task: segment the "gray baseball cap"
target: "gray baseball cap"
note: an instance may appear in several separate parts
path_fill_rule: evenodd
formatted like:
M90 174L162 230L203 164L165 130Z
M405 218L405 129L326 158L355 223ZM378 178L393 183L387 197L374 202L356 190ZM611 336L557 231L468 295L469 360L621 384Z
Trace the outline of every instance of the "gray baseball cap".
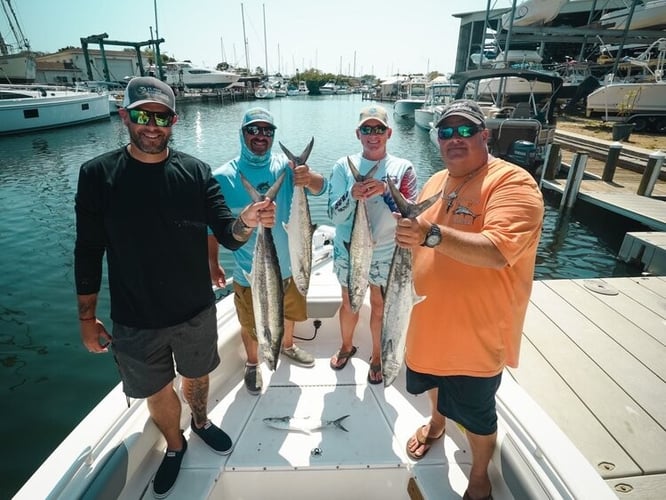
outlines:
M147 76L145 77L135 77L130 80L124 92L123 107L127 109L133 109L147 103L154 103L161 104L169 108L175 115L176 111L176 102L174 93L170 86L156 78Z
M436 128L440 128L445 120L452 116L460 116L469 120L476 125L479 125L485 128L485 115L481 109L475 101L462 99L453 101L445 107L436 125Z

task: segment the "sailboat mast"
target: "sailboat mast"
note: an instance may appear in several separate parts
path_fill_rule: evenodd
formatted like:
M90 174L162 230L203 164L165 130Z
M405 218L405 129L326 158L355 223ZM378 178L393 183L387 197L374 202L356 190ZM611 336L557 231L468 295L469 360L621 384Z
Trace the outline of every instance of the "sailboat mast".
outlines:
M2 5L11 30L12 31L17 42L20 50L24 50L31 51L30 45L28 41L25 37L23 33L19 22L10 0L5 0L11 12L11 17L5 7L4 2ZM15 21L12 24L12 18ZM15 22L16 28L14 25Z
M265 51L265 75L267 76L269 75L268 66L268 55L267 46L266 25L265 8L265 4L262 4L263 18L264 39Z
M248 43L246 35L245 27L244 12L243 3L241 3L241 7L242 23L243 31L244 45L246 64L246 68L249 76L250 72L251 74L250 65L248 51Z

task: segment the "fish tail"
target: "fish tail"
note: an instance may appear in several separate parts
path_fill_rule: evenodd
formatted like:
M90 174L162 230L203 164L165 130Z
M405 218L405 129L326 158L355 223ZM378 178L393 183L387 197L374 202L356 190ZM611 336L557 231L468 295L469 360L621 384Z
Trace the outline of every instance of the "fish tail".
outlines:
M333 421L333 425L338 428L346 432L350 432L342 425L342 421L349 417L351 415L347 414Z

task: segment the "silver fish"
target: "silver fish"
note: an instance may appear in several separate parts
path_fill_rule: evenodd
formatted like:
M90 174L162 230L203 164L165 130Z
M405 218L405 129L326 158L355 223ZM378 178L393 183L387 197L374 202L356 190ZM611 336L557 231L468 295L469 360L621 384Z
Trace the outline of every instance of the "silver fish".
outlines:
M347 432L349 431L342 425L342 421L349 417L349 415L345 415L335 420L327 420L313 419L309 417L300 417L302 418L288 416L280 417L269 417L262 419L265 424L276 429L309 433L321 430L330 427L337 428Z
M349 268L347 288L351 308L354 313L358 312L363 302L368 285L368 278L372 257L374 244L369 223L366 204L364 200L358 200L355 209L350 241L347 245L349 256ZM347 157L349 167L357 183L373 177L379 166L378 161L365 175L361 175L351 159Z
M271 370L276 369L284 333L284 294L283 283L279 263L272 233L272 229L259 224L256 229L257 234L250 276L246 275L251 287L255 329L258 343L264 358ZM260 201L266 198L274 200L287 172L283 172L264 196L260 195L244 176L240 174L241 181L254 202Z
M288 236L290 261L293 280L300 293L305 297L308 293L312 263L312 239L316 225L312 224L308 200L304 187L294 187L290 210L289 220L284 226ZM312 150L314 139L313 138L298 157L294 155L279 141L279 145L289 160L293 162L295 166L305 164Z
M417 295L413 285L412 266L412 251L408 248L402 248L396 245L394 251L384 294L384 310L382 319L381 340L382 378L386 387L390 386L396 378L404 360L404 354L406 342L406 335L413 306L426 298ZM415 218L441 197L441 192L417 204L408 201L400 192L388 175L386 179L390 191L402 216L406 218Z

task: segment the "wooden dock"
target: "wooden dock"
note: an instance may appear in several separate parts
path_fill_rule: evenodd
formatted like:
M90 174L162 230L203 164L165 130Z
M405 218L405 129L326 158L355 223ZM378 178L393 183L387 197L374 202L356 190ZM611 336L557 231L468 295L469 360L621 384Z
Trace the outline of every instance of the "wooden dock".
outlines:
M525 323L519 368L510 370L511 374L550 415L621 498L641 500L665 498L666 484L666 277L639 277L635 278L610 278L590 280L548 280L535 282Z

